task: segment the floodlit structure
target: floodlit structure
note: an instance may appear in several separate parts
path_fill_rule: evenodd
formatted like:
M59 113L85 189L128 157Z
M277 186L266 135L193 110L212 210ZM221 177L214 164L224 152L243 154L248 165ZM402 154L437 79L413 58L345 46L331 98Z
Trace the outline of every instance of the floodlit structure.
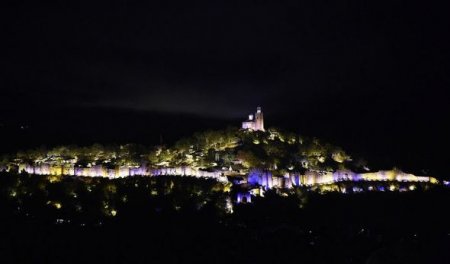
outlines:
M88 167L75 166L71 164L63 166L46 164L35 165L25 164L19 164L18 171L38 175L53 175L57 176L66 175L74 176L93 177L118 178L133 176L187 176L205 178L212 178L222 182L228 182L227 178L223 175L224 171L205 171L189 167L167 167L154 169L148 168L144 163L139 166L116 166L113 168L108 168L105 166L100 164Z
M250 114L247 120L243 122L242 123L242 129L250 130L255 131L265 131L264 126L264 122L263 115L261 107L257 107L257 110L255 114Z
M438 184L438 180L436 178L427 176L417 176L415 175L393 170L373 172L363 173L356 173L347 170L331 172L329 171L318 171L308 170L303 174L293 173L282 176L274 176L271 172L254 169L248 173L248 183L251 185L261 186L265 189L280 188L291 188L294 186L311 186L333 184L341 182L373 182L371 181L380 182L417 183L425 183Z
M252 196L263 196L265 191L272 189L287 190L292 188L301 186L305 187L318 188L320 192L337 191L344 193L350 192L355 193L365 191L412 191L417 188L416 184L426 183L433 184L439 184L439 181L435 178L427 176L418 176L395 170L380 171L376 172L356 173L349 170L325 171L315 170L308 170L303 173L287 173L284 175L273 175L269 170L255 169L251 169L242 182L233 182L233 184L243 186L243 190L237 193L236 203L248 203L252 202ZM66 164L60 165L43 163L34 165L26 164L19 164L17 168L19 172L25 172L31 174L57 176L66 175L75 176L92 177L119 178L133 176L181 176L213 179L220 182L227 183L229 182L226 174L229 169L207 171L187 166L151 168L145 164L137 165L107 166L102 164L92 165L88 167L76 166L73 164ZM353 186L347 187L337 184L346 182L353 183L368 183L369 187ZM449 186L450 182L444 180L443 185ZM227 209L232 212L232 206ZM5 171L10 171L7 167Z

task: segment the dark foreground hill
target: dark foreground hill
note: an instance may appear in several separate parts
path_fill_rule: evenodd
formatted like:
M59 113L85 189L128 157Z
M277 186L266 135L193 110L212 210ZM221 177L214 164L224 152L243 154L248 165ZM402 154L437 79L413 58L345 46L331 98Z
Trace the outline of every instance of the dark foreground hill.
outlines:
M257 204L252 208L244 206L238 209L239 213L234 217L222 219L199 213L161 213L150 218L138 218L124 222L112 222L97 226L83 226L68 224L59 225L47 223L38 223L22 217L2 217L0 228L1 236L0 250L3 263L188 263L276 263L294 261L301 263L448 263L450 259L448 249L450 245L450 237L447 223L450 219L444 214L441 200L449 197L449 193L436 192L427 194L389 195L383 194L351 197L333 196L316 197L311 200L321 207L307 209L301 212L283 202L281 207L276 198ZM409 212L410 207L416 208Z
M209 180L169 177L123 179L112 181L104 179L86 180L66 178L61 181L45 182L38 176L23 175L2 175L0 206L0 252L2 263L223 263L274 263L295 261L302 263L449 263L450 231L448 224L450 218L448 214L450 193L448 189L437 186L426 191L419 190L410 192L376 192L352 194L329 193L324 195L299 189L292 195L284 196L271 191L267 192L264 198L255 198L252 204L235 205L232 214L226 212L226 197L223 185Z

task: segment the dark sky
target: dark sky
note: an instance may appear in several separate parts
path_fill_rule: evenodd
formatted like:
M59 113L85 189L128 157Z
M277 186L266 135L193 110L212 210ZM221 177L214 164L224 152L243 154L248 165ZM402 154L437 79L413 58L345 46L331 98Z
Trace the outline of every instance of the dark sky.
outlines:
M450 81L449 45L450 41L448 8L421 1L298 1L209 1L194 6L190 1L86 1L69 5L63 1L43 4L12 1L2 8L1 107L3 116L36 116L36 109L86 109L93 108L131 110L135 113L154 112L197 115L201 117L224 119L239 119L260 104L267 115L275 125L280 125L364 148L364 141L385 142L386 146L400 141L395 151L400 153L402 148L421 141L419 149L428 156L441 152L442 146L450 146L446 128L450 115L447 92ZM421 160L419 154L412 160ZM415 152L413 147L406 152Z

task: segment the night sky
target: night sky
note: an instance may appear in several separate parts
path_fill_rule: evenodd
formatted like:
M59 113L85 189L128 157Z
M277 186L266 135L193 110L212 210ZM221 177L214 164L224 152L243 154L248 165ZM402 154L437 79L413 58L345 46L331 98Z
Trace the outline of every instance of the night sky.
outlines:
M60 137L55 143L74 143L78 134L95 139L124 140L144 138L146 129L160 133L175 127L174 122L186 122L186 132L235 125L258 106L263 106L267 125L279 126L308 135L320 137L385 164L399 165L403 168L443 173L448 163L447 152L450 147L448 124L450 115L447 91L450 84L449 37L450 21L447 8L420 1L227 1L220 3L213 1L195 5L188 1L111 1L68 4L64 1L46 4L12 1L2 8L1 104L0 125L6 136L15 138L1 141L49 144L41 134ZM124 122L134 130L107 138L97 130L77 132L84 125L104 128L103 134L118 127L114 122ZM31 130L27 136L32 141L23 141L13 129L24 124ZM67 133L74 137L60 136L64 124L76 122Z

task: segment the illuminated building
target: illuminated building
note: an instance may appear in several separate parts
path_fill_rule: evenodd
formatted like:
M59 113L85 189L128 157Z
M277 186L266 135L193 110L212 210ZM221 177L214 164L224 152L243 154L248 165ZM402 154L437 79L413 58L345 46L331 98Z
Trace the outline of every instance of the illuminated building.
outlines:
M237 194L237 203L251 203L251 194L248 192L241 192Z
M265 131L264 127L264 123L263 114L261 108L262 107L257 107L257 110L255 114L254 115L252 114L249 115L248 120L242 122L242 129L256 131Z

